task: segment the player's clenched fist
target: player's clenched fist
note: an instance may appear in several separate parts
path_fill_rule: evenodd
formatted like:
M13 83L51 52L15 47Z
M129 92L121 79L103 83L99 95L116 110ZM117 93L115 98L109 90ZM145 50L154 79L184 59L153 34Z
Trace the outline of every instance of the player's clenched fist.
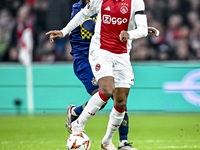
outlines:
M50 31L45 34L47 35L51 34L50 35L49 39L52 44L54 42L54 38L63 38L64 36L62 32L57 30L53 30L55 31Z
M119 36L121 42L125 42L129 39L129 35L127 31L122 30Z
M160 32L159 30L154 27L148 27L148 33L153 34L157 37L159 36Z

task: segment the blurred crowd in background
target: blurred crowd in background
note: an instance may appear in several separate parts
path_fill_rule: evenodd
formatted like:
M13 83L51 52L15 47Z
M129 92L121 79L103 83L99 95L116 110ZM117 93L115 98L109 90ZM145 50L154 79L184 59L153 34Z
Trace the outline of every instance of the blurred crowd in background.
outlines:
M78 2L78 0L0 0L0 62L19 62L18 56L21 47L26 47L26 43L24 44L21 40L25 29L30 28L32 33L31 37L33 41L32 53L31 53L33 62L52 63L60 61L72 61L73 59L71 55L70 56L71 46L68 37L56 39L54 43L50 43L45 33L50 30L60 30L69 22L73 3ZM148 35L148 37L133 41L133 46L130 54L131 56L131 61L157 61L180 60L200 60L200 0L145 0L146 12L149 26L155 27L160 30L160 36L156 37L153 35Z

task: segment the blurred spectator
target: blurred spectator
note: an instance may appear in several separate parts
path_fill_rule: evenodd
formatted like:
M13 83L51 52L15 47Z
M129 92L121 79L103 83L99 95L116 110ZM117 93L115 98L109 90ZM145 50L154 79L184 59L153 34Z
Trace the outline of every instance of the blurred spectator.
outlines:
M13 47L9 50L9 54L8 61L11 62L19 62L18 57L18 51L17 47Z
M53 63L59 59L60 59L58 54L57 53L55 49L55 45L56 47L55 43L50 43L48 39L49 38L46 38L41 35L40 37L41 39L41 43L39 45L38 50L36 54L36 58L38 62L39 61L45 63Z
M59 0L59 3L58 0L50 0L49 3L49 7L47 12L46 19L47 30L57 29L58 30L62 29L68 23L70 19L72 8L73 3L78 1L70 0ZM62 57L64 53L65 47L65 45L67 38L63 38L59 39L55 39L56 46L56 50L60 57Z
M194 28L195 23L198 22L199 18L199 14L198 14L194 11L190 11L189 13L188 11L187 17L188 27L192 28L190 29Z
M11 15L9 10L7 9L2 9L0 12L0 61L5 60L6 51L9 45L10 40L11 36L11 32L13 28L15 23Z
M156 36L152 34L148 36L149 41L149 45L152 49L153 48L157 49L157 47L165 42L165 37L164 32L165 34L164 30L164 26L160 23L156 21L153 21L149 23L149 26L157 28L160 32L160 33L159 37L154 37Z
M51 63L58 61L72 61L73 59L70 54L71 46L67 37L55 40L55 44L49 44L47 35L46 37L44 32L54 29L61 29L69 22L73 3L80 1L78 0L0 0L0 61L8 61L17 62L16 55L20 54L20 46L22 46L21 36L23 35L23 31L29 28L33 33L34 46L33 49L33 61L37 61ZM158 37L151 35L144 39L133 41L133 46L130 57L132 61L137 61L156 60L160 61L173 60L200 60L200 0L144 0L145 4L148 23L149 26L155 27L160 30L160 36Z
M65 54L63 59L66 61L73 61L73 57L70 53L72 49L71 45L69 40L68 40L65 45Z
M163 25L167 26L169 21L170 17L175 14L179 14L180 16L181 10L180 12L180 7L179 0L168 0L167 5L166 3L167 7L165 9L165 13L167 13L163 16L165 19L165 24Z
M183 19L181 15L175 14L171 16L170 17L168 23L168 25L166 29L166 34L165 32L166 36L166 42L171 46L173 46L174 42L175 39L179 38L180 33L180 29L182 25L182 21Z
M200 1L198 0L191 0L189 1L190 3L190 8L192 11L196 11L199 15L200 9Z
M45 40L42 48L40 52L41 52L41 54L40 61L42 62L51 63L55 62L56 58L55 51L55 45L50 43L49 40L46 40L46 42Z
M192 49L196 52L197 56L196 56L199 61L200 59L200 21L196 21L190 35L189 39L191 46Z
M20 7L24 4L24 0L0 0L0 8L3 7L1 8L6 8L7 9L11 12L12 16L16 17L16 15Z
M170 59L170 49L168 45L163 43L164 44L159 45L157 48L157 60L164 61L166 61Z
M165 5L165 1L151 0L147 0L146 3L146 13L148 18L148 22L150 22L152 20L156 20L162 23L164 22L164 18L162 17L165 12L164 11Z
M148 47L148 42L147 38L141 38L143 39L134 40L132 46L133 44L132 49L130 55L131 60L136 61L154 60L155 60L155 50L151 48Z
M47 29L46 25L46 21L45 17L46 18L49 5L48 0L38 0L34 3L33 8L36 18L36 29L35 29L38 35L41 32L46 30Z
M176 40L174 50L174 55L172 56L172 60L194 60L194 54L191 50L188 42L186 39L178 39L180 40Z
M28 44L23 42L26 42L21 40L23 39L21 39L25 30L26 29L30 29L33 34L34 19L35 19L33 14L31 14L31 11L30 6L26 5L22 5L24 6L21 6L17 13L16 23L12 31L11 38L7 52L8 53L9 53L9 49L13 47L18 47L20 49L23 47L23 49L27 49ZM22 53L19 51L20 55ZM5 58L8 60L9 60L9 58ZM32 38L34 37L29 37ZM32 40L31 38L30 40Z
M72 8L71 10L72 4L75 2L71 0L59 0L59 3L58 0L49 0L49 5L46 18L47 24L47 30L58 29L58 30L63 28L69 21L70 19L71 12Z

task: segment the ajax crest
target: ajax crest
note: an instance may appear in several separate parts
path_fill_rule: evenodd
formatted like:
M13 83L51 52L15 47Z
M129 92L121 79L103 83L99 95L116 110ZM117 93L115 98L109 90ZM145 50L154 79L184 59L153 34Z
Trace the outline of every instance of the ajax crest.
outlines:
M97 65L96 63L95 70L98 71L99 71L101 67L102 66L98 63Z
M124 6L123 5L120 9L120 11L122 14L126 14L128 11L128 7Z

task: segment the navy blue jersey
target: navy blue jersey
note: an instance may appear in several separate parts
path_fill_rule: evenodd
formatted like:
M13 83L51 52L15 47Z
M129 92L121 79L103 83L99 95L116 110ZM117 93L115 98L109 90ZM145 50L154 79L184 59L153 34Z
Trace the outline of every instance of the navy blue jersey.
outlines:
M71 32L69 34L70 41L72 48L71 54L74 58L73 64L74 72L75 74L78 78L84 85L88 93L91 94L92 91L99 88L96 81L91 69L88 58L90 42L91 42L91 39L94 33L94 29L97 17L97 15L94 15L86 20L85 22ZM71 19L83 8L86 6L80 2L73 4L72 10Z
M92 37L94 33L94 29L97 17L97 15L94 15L87 19L86 21L71 32L70 31L69 36L72 48L71 55L75 58L88 57L89 51L89 47L91 40ZM76 3L72 6L71 20L83 7L84 9L85 5L80 2Z

